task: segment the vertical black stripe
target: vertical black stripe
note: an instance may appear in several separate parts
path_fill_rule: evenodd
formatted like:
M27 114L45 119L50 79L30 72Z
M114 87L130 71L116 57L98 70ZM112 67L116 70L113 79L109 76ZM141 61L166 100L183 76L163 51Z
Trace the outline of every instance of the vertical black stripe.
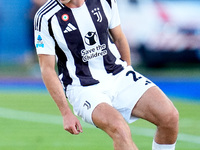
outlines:
M76 75L79 79L82 86L86 86L96 84L100 82L92 78L92 76L88 66L88 62L84 62L82 61L81 50L85 49L82 37L78 28L78 26L71 10L71 9L65 7L55 14L56 15L65 38L67 44L69 49L71 52L75 61L76 69ZM65 33L64 32L69 23L73 25L76 29L76 30ZM68 21L64 21L62 20L62 16L63 14L67 14L69 16L69 20Z
M49 32L50 34L53 38L55 42L55 48L57 57L59 58L57 63L58 69L58 73L59 75L63 74L63 78L61 79L63 83L65 88L68 86L66 85L72 84L72 79L69 75L69 73L67 67L66 68L67 57L63 51L59 46L55 39L53 32L51 23L52 19L51 17L48 22Z
M118 73L123 70L123 69L122 65L117 65L115 64L116 58L112 53L109 48L108 45L109 36L108 31L108 21L105 14L100 0L87 0L86 3L87 6L93 21L97 31L99 37L100 43L101 44L106 44L107 55L104 56L104 65L107 72L108 73L113 73L113 75L117 74ZM98 20L97 15L95 15L92 13L94 9L95 8L99 8L100 13L102 17L103 18L101 22L98 22Z
M106 0L110 6L112 9L112 4L111 0Z

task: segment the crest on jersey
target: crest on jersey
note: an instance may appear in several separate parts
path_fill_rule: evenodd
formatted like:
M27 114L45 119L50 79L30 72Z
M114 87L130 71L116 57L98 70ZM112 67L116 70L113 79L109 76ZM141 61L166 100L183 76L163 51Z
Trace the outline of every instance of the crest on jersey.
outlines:
M89 32L85 35L84 39L86 44L90 46L92 46L92 45L96 44L97 40L97 33L95 32Z
M67 14L63 14L61 18L62 18L63 21L68 21L69 19L69 15Z
M102 22L102 16L99 8L95 8L92 10L93 16L94 14L97 18L97 22Z

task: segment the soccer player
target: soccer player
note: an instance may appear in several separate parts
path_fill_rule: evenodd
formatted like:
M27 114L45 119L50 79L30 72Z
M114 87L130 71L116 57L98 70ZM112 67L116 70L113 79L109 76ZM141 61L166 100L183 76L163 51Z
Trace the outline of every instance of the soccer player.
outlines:
M139 118L144 119L156 125L157 129L152 146L152 150L174 150L178 132L178 112L172 103L162 91L151 81L134 70L131 66L130 51L129 46L120 26L120 22L118 12L116 0L48 0L38 11L35 16L34 26L35 30L35 45L36 47L43 80L48 90L58 107L63 117L64 129L73 134L78 134L83 131L80 122L70 109L67 102L66 97L72 105L75 114L79 116L85 121L103 130L112 138L115 150L136 150L138 149L132 140L130 130L128 124L133 122ZM56 62L58 66L58 76L55 69Z

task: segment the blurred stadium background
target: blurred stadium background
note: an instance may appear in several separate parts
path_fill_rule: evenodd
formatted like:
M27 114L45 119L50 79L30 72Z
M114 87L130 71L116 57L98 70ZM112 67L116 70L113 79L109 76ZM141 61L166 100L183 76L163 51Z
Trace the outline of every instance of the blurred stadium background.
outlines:
M132 64L135 69L155 82L172 100L180 111L180 130L181 132L180 141L177 149L182 150L200 149L200 111L199 113L200 105L200 7L200 0L118 0L118 4L121 20L121 25L131 47ZM64 141L47 146L48 141L43 140L50 135L43 136L44 132L50 131L43 126L33 124L37 127L31 132L29 128L30 124L21 122L32 116L38 118L37 114L28 114L24 117L21 112L35 112L44 114L59 115L58 111L53 103L47 104L50 98L42 82L36 54L33 41L33 18L35 11L47 0L1 0L0 3L0 95L0 149L6 150L27 149L38 144L42 144L34 149L53 149L57 148L61 145L60 149L64 149L67 145ZM138 135L135 139L138 143L147 141L148 145L151 140L148 135L153 132L145 129L154 128L145 122L140 122L135 124L138 131L143 130L143 132L132 132ZM60 133L62 138L69 138L73 140L70 146L75 150L76 148L71 145L77 145L74 140L80 140L65 134L58 130L63 127L54 128L55 121L48 127ZM95 140L91 136L95 136L97 132L100 138L104 138L104 134L98 132L89 127L85 125L93 134L88 138ZM103 148L99 145L99 149L111 149L112 142L106 137L109 142L108 146ZM34 135L35 139L28 141L27 132ZM37 120L34 122L50 122L48 118L43 121ZM23 140L27 143L33 143L28 145L22 144ZM57 116L49 116L50 120L55 117L59 120ZM84 141L85 146L92 143ZM148 148L143 148L141 143L140 148L145 150ZM145 136L144 129L148 132ZM94 144L92 149L97 149ZM17 119L17 124L13 121ZM53 143L53 138L49 140ZM13 147L10 143L14 142ZM22 118L15 116L20 115ZM12 128L11 132L8 128ZM191 122L190 118L194 119ZM86 135L81 135L82 138ZM18 133L19 135L12 133Z

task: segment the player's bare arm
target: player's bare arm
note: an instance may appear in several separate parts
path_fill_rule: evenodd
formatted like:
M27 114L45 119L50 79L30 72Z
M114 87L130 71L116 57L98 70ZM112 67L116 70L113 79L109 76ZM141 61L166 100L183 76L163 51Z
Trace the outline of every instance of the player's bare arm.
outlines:
M81 131L82 133L82 128L78 119L74 116L69 107L64 93L63 88L57 75L55 69L55 56L53 55L48 55L40 54L39 57L39 62L41 70L42 77L45 84L50 94L54 100L58 107L63 117L63 119L64 129L71 133L72 134L79 134Z
M122 31L121 27L120 25L112 29L110 29L110 33L112 37L114 42L116 45L121 56L122 60L125 60L129 66L130 64L131 66L131 62L130 51L129 45L125 36L123 32Z

